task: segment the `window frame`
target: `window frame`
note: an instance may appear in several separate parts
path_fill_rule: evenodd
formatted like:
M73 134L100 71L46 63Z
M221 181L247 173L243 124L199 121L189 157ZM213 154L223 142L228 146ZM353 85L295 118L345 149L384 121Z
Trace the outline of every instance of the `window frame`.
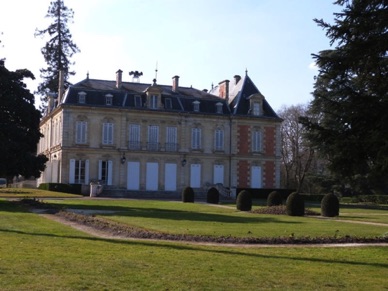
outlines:
M102 134L102 144L105 145L113 145L114 135L114 124L111 122L105 122L103 123Z
M215 134L214 147L215 151L224 151L224 130L220 128L218 128L215 130Z
M201 128L197 127L193 128L192 127L191 136L191 148L194 150L200 150L201 148L201 138L202 132Z
M86 144L87 142L87 121L82 120L78 120L77 122L76 120L76 126L75 143L78 144Z
M262 152L262 131L259 129L255 129L252 133L252 152L253 152L257 153Z

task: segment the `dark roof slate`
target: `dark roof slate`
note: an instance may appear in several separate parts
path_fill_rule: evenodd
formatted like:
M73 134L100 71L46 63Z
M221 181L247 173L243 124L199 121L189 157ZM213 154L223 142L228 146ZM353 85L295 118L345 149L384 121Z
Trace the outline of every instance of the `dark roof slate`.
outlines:
M178 112L188 112L196 114L207 114L238 115L245 116L250 115L250 104L249 97L253 94L261 94L247 74L237 84L231 85L230 92L231 92L229 101L212 94L217 94L219 88L213 88L213 91L208 92L190 87L179 87L177 91L172 91L172 86L131 82L123 82L120 88L116 88L116 81L100 80L88 78L80 82L70 86L63 98L61 103L81 106L108 106L126 108L132 108L142 110L153 110L146 107L147 96L146 92L151 89L156 88L161 92L161 103L165 111ZM263 96L263 114L259 117L273 118L280 119ZM86 94L85 104L78 103L78 93L84 91ZM106 94L110 94L113 96L112 105L106 105ZM195 113L193 103L199 101L199 111ZM217 103L222 103L222 112L217 114ZM139 97L141 100L139 107Z
M151 85L151 84L123 82L121 88L116 88L116 82L101 80L87 79L70 86L61 103L83 106L106 106L106 95L110 93L113 97L112 107L117 107L143 109L148 110L144 105L146 104L146 91ZM200 109L198 113L203 113L216 114L216 104L222 102L222 114L230 114L229 107L225 100L201 90L190 87L179 87L176 93L172 90L172 86L162 85L152 85L158 87L161 91L161 101L164 108L168 111L193 112L193 101L200 101ZM85 104L78 103L78 95L81 91L86 93ZM141 98L141 106L140 108L134 99ZM166 102L172 106L167 108ZM165 100L170 98L170 102Z

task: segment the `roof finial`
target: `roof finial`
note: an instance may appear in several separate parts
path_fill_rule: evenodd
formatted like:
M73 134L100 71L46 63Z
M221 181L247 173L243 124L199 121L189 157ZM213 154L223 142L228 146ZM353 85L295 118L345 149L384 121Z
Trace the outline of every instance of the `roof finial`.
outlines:
M248 71L246 67L245 74L246 72L246 77L248 75Z
M158 63L156 60L156 64L155 75L155 80L157 80L158 67Z
M87 71L87 75L86 79L89 79L89 71Z
M212 91L214 88L214 83L212 82L211 87Z

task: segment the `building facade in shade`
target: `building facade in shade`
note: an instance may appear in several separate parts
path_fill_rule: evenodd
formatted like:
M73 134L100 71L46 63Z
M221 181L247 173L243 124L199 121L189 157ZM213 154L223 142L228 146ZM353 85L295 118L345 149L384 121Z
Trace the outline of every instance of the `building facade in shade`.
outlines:
M179 86L179 76L173 76L171 85L158 85L155 79L152 84L139 83L136 78L130 82L124 82L121 69L116 74L116 80L106 80L86 79L69 87L64 93L60 88L57 99L51 96L46 113L41 121L40 128L43 135L38 146L38 153L43 153L49 158L46 169L37 183L59 183L82 184L86 192L91 181L104 185L104 189L134 191L180 192L184 187L189 186L200 192L215 184L228 188L278 188L280 184L280 127L281 121L247 74L243 78L236 75L232 81L226 80L213 87L211 91Z

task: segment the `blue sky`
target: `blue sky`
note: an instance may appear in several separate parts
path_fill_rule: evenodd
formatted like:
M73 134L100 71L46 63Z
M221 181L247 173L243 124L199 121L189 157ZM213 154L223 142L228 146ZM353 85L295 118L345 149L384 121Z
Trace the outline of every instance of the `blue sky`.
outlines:
M329 39L325 36L325 32L313 22L313 18L321 18L332 23L334 12L339 12L340 7L333 5L331 0L150 0L65 0L65 5L74 10L74 23L68 24L74 40L81 51L71 59L76 62L72 68L77 74L69 80L73 83L83 80L89 71L90 78L114 80L117 69L123 70L123 81L132 81L127 72L137 70L143 72L141 83L151 83L155 75L156 64L158 64L158 75L157 79L159 84L172 84L172 76L179 75L181 86L192 86L199 89L208 89L226 79L233 80L234 75L244 75L247 68L250 77L267 100L276 111L283 105L305 104L312 98L313 78L317 73L311 54L329 48ZM48 39L34 37L35 28L42 29L48 26L50 19L44 19L51 0L0 0L0 37L3 45L0 49L0 58L6 58L6 67L11 70L26 68L33 72L36 78L34 82L27 82L28 88L33 92L40 81L39 69L45 66L40 50Z

